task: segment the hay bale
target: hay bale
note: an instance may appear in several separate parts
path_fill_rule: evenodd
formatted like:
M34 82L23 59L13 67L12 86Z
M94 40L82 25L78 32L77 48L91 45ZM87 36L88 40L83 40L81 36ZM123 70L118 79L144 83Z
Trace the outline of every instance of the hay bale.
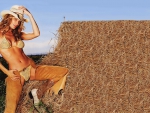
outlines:
M46 103L52 103L55 113L91 113L108 112L106 113L115 112L124 112L129 113L134 112L139 113L146 112L150 112L150 99L149 95L150 91L150 39L150 21L121 20L122 21L81 21L63 22L58 30L59 34L58 43L56 48L53 54L49 54L42 60L41 64L48 64L64 66L69 67L70 73L67 78L67 81L65 91L62 96L58 97L57 96L53 97L49 96L50 95L45 96ZM31 89L29 84L27 88L24 88L24 90ZM27 104L22 104L22 102L20 106L25 106L28 108ZM23 100L27 100L24 95Z

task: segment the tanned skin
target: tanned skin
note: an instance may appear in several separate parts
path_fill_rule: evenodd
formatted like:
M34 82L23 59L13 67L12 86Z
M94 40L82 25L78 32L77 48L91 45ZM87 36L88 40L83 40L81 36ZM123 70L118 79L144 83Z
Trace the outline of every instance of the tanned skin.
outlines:
M24 79L16 74L13 73L17 70L19 70L18 71L23 69L30 65L30 59L25 54L22 48L20 48L16 47L16 40L12 32L12 30L19 26L20 22L20 20L14 17L12 17L12 20L9 26L9 28L5 34L5 37L11 42L11 46L13 47L6 49L0 49L0 53L7 62L9 66L9 70L7 69L0 63L0 69L6 74L13 80L15 81L16 80L21 79L22 84L24 84ZM23 10L24 14L28 16L29 17L32 28L33 31L31 33L27 33L23 32L21 33L21 37L19 37L23 40L30 40L35 38L39 36L40 34L40 32L37 24L32 15L24 6L23 6L18 7L22 10ZM35 68L33 67L32 66L31 71L30 80L34 80L35 72ZM2 41L2 37L3 39L2 33L1 31L0 34L0 44Z

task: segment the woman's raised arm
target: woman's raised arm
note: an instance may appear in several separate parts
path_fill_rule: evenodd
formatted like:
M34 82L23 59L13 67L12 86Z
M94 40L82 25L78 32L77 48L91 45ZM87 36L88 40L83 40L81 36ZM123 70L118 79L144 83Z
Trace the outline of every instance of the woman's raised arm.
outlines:
M18 7L23 10L24 14L26 14L29 18L32 26L33 32L31 33L26 33L22 32L21 38L24 40L28 40L38 37L40 35L40 31L36 22L34 19L34 18L30 12L23 6Z

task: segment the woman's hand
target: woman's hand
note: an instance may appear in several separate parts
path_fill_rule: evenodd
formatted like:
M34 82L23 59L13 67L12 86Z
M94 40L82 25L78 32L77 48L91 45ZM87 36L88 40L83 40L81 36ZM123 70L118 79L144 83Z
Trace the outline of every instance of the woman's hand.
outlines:
M16 70L10 70L8 71L8 75L12 80L17 81L15 80L20 80L21 78L19 74L18 76L18 71Z
M28 9L23 6L19 6L19 9L23 10L23 13L27 15L31 14L30 13Z

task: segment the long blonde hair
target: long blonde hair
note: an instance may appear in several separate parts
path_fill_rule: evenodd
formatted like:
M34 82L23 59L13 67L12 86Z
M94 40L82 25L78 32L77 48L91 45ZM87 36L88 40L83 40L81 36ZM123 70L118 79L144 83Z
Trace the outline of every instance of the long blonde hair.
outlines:
M9 26L12 20L12 18L13 16L9 14L6 14L3 18L1 22L0 23L0 30L2 33L3 36L10 28L10 26ZM13 28L12 32L13 34L16 39L16 40L20 39L21 35L21 31L25 29L24 25L24 21L20 21L19 27L18 25L14 30Z

